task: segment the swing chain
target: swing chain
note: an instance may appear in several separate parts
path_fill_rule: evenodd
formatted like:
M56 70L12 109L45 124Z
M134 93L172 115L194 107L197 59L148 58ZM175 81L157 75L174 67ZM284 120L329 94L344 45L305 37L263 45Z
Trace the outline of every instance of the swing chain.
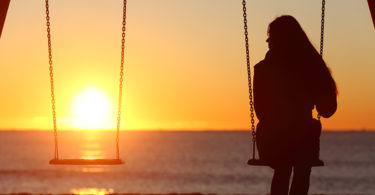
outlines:
M256 136L255 127L254 122L255 124L254 117L254 108L252 87L250 60L248 34L247 18L246 0L244 0L242 1L243 9L244 33L245 37L246 57L247 68L248 78L249 98L250 109L251 125L252 139L253 147L253 151L252 156L253 154L253 159L255 159L255 148Z
M116 141L116 156L118 160L120 158L119 151L119 137L120 125L121 117L122 97L123 80L124 70L124 59L125 41L126 21L126 7L127 1L125 0L123 2L123 12L122 31L121 51L121 59L120 74L119 92L118 109L117 122Z
M325 0L322 0L322 4L321 17L321 30L320 45L320 55L323 56L323 51L324 35L324 30L325 14Z
M324 36L324 31L325 15L325 0L322 0L321 18L321 26L320 47L320 55L323 56L323 52ZM320 114L317 115L318 120L322 119L321 118Z
M45 0L46 14L47 35L48 39L49 66L50 77L51 93L52 112L53 118L54 132L54 136L55 150L54 157L57 161L58 157L58 149L57 126L56 117L55 104L55 100L54 85L53 74L52 51L51 40L50 27L49 4L48 0ZM121 64L119 91L118 113L117 120L116 143L116 156L118 160L120 158L119 151L119 135L121 115L122 97L123 78L124 72L123 74L124 66L124 61L125 39L125 33L126 27L125 29L126 21L126 0L124 0L123 14L122 31L121 55Z
M48 43L49 63L50 80L51 92L51 97L52 109L53 121L54 129L55 149L55 155L54 153L55 159L58 159L58 153L57 126L56 119L55 102L54 83L53 76L53 72L52 53L51 41L50 26L49 6L49 4L48 0L45 0L46 12L46 17L47 33Z

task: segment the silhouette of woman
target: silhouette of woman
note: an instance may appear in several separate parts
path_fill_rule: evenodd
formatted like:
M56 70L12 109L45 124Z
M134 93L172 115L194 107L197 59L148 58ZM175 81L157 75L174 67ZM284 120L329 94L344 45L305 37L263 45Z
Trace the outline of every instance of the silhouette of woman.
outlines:
M256 136L258 149L261 160L267 161L274 170L271 188L271 195L295 195L304 195L308 193L312 163L319 159L319 139L321 131L321 125L319 120L313 119L312 112L315 105L320 115L327 118L335 113L337 106L337 88L328 68L322 58L313 46L305 33L295 18L288 15L284 15L277 18L269 24L267 41L269 48L264 60L255 65L254 76L254 102L255 110L258 120ZM293 170L292 184L289 192L289 179Z

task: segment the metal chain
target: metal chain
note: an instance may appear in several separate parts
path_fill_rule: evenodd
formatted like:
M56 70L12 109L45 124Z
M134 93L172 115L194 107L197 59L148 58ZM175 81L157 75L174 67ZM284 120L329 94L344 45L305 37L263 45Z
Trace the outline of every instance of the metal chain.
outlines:
M119 93L118 108L117 123L116 142L116 156L118 160L120 158L119 151L119 136L120 126L121 116L122 98L123 78L124 72L123 74L124 66L124 59L125 41L126 21L126 7L127 1L125 0L123 2L123 12L122 31L122 36L121 55L121 60L120 73Z
M320 47L320 55L323 57L324 35L324 31L325 15L325 0L322 0L321 18L321 26ZM318 120L322 119L321 118L320 114L317 115Z
M55 103L54 84L53 75L52 52L51 42L50 25L49 8L49 4L48 0L45 0L46 8L47 33L48 41L49 63L50 80L51 90L51 96L52 110L54 130L55 153L55 159L58 159L58 148L57 129L56 118ZM119 92L118 113L117 120L116 143L116 156L118 160L120 158L119 151L119 134L121 117L122 95L123 82L124 58L125 43L126 17L126 5L127 1L125 0L124 0L123 11L122 34L121 56L120 77Z
M49 8L49 4L48 0L45 0L46 12L46 19L47 31L48 43L49 63L50 80L51 92L52 113L53 117L54 132L55 152L54 157L55 155L55 159L58 159L58 148L57 129L56 119L55 102L54 86L53 73L52 54L51 43L50 24Z
M324 30L325 14L325 0L322 0L322 4L321 17L321 29L320 44L320 55L323 56L323 51L324 35Z
M251 125L252 139L253 147L253 151L252 156L254 160L255 158L255 146L256 138L255 127L254 122L255 124L254 117L254 106L253 101L252 82L251 75L250 62L248 34L247 18L246 0L244 0L242 1L243 9L244 32L245 38L246 58L247 68L248 78L249 98L250 109Z

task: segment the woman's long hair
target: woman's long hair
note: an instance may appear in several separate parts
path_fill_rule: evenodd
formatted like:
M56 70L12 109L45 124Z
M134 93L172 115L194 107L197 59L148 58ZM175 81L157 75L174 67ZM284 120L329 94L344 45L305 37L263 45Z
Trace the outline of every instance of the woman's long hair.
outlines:
M300 25L297 20L293 17L289 15L285 15L278 17L273 21L269 25L268 31L269 35L275 43L280 49L294 52L298 52L299 54L311 56L320 56L319 54L310 41ZM308 56L303 56L306 57Z
M295 18L289 15L284 15L277 18L269 24L268 33L273 42L276 46L276 50L285 55L290 56L295 60L295 65L300 66L293 68L304 69L304 71L306 82L312 85L327 85L327 83L331 83L329 88L333 88L337 91L336 85L332 77L329 69L324 61L321 56L314 47L298 22Z

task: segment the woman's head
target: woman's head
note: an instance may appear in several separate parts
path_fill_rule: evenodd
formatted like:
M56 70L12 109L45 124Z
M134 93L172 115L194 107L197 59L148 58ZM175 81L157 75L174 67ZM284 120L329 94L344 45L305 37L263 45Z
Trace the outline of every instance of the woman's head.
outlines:
M337 90L336 85L331 75L329 70L324 61L320 55L309 40L306 34L298 22L295 18L289 15L284 15L277 18L269 24L268 31L268 37L267 41L269 45L270 50L276 50L276 53L287 54L287 55L292 54L293 58L297 61L296 65L305 70L306 75L304 77L311 86L316 85L316 79L320 80L325 75L329 75L333 82L332 87ZM285 57L284 55L281 56Z
M278 17L269 24L268 31L268 37L267 41L270 49L276 49L280 48L284 50L287 49L287 50L300 51L304 49L304 48L310 50L312 49L316 51L310 42L307 36L298 22L295 18L289 15L284 15L279 17Z

